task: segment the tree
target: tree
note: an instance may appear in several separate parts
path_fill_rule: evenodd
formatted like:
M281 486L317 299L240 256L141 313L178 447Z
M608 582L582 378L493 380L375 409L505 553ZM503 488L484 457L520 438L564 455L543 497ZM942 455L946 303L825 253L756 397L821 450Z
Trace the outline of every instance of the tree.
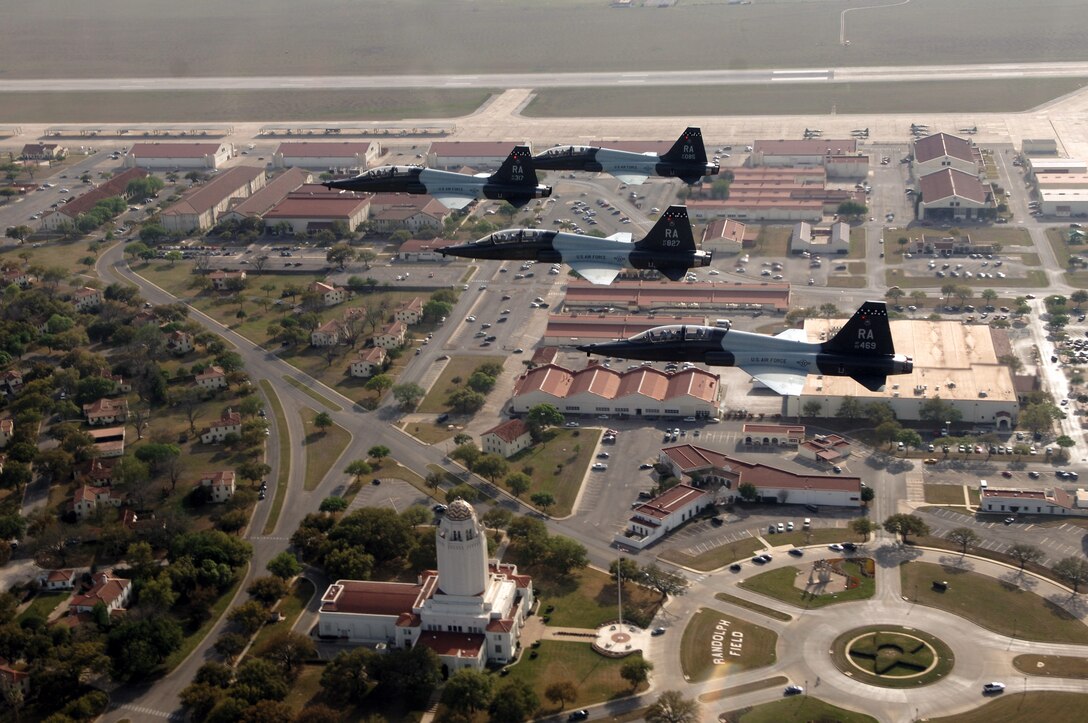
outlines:
M828 303L821 304L818 310L821 316L823 316L825 320L829 320L833 317L837 317L841 316L841 312L837 306L833 303L828 302Z
M966 527L959 527L950 531L945 535L948 540L961 547L961 554L966 554L967 548L978 544L981 540L980 536L970 528Z
M297 668L304 660L316 657L317 653L316 647L312 639L308 636L288 630L281 630L276 633L263 644L256 652L259 657L270 661L277 665L284 674L290 679L294 677Z
M479 457L471 467L474 472L488 478L494 485L497 479L506 475L509 468L507 461L497 454L490 453Z
M647 682L650 674L654 667L653 663L638 656L630 659L621 666L620 672L620 676L630 684L632 691L642 684Z
M341 272L344 270L348 262L355 257L355 253L351 246L347 244L336 244L328 249L326 255L326 261L331 264L335 264Z
M493 529L503 530L507 528L513 519L513 513L509 510L503 507L497 506L493 506L482 516L481 521L484 526Z
M817 417L823 409L823 403L817 400L811 400L806 402L805 402L802 408L802 416L813 418Z
M850 527L853 532L861 538L865 539L872 532L879 528L877 524L868 518L864 517L861 517L851 520Z
M426 394L425 390L417 384L409 382L392 386L392 392L394 397L403 409L408 410L414 409Z
M1043 551L1037 547L1024 543L1016 543L1009 548L1008 554L1019 562L1021 572L1028 563L1035 563L1044 557Z
M545 491L541 491L533 494L530 498L533 504L540 508L543 513L547 514L548 508L555 504L556 500L554 496L550 493Z
M1088 291L1081 289L1075 290L1077 291L1072 292L1069 298L1076 304L1076 309L1079 310L1084 303L1088 301Z
M489 721L496 723L518 723L528 720L536 711L539 707L539 700L534 692L527 682L520 680L515 680L507 683L495 692L489 708Z
M110 658L113 676L117 680L143 679L155 671L168 655L180 647L183 635L179 624L171 616L159 615L140 620L127 618L111 630L107 642L107 652Z
M248 637L237 633L232 633L228 632L221 635L214 645L215 650L229 662L233 662L249 643Z
M370 448L367 453L369 457L375 459L374 467L380 467L382 460L390 455L391 451L389 448L383 445L375 445Z
M845 396L842 400L839 407L836 411L835 416L839 418L848 419L854 419L861 418L864 414L861 402L855 397L851 396Z
M548 404L538 404L529 409L527 416L527 424L529 427L532 438L537 441L541 440L544 431L547 427L561 425L564 421L564 416L554 405Z
M611 562L609 568L609 572L611 577L614 582L618 582L621 578L626 581L636 580L640 577L641 569L636 561L629 558L622 557Z
M903 444L908 450L920 447L922 443L921 437L916 431L909 429L901 429L896 435L896 441Z
M342 512L347 509L349 503L345 498L337 496L330 496L323 499L319 507L319 511L330 513Z
M446 400L447 406L453 411L460 414L472 414L483 408L486 401L486 397L483 393L466 388L461 388L453 391L449 394Z
M451 503L457 499L461 499L469 503L474 503L479 497L479 493L473 486L463 483L454 486L446 492L446 499L447 503Z
M363 477L371 473L372 469L371 465L366 460L358 459L353 461L344 469L344 473L354 476L354 483L359 483Z
M457 712L472 715L477 711L487 708L491 701L492 695L492 684L493 678L484 672L471 669L462 669L455 672L445 684L441 700L445 706Z
M547 538L543 547L542 564L550 570L556 577L563 578L567 577L577 570L584 569L589 563L586 548L575 540L561 535L555 535Z
M929 527L921 518L911 514L898 513L890 516L884 521L883 526L886 531L892 534L898 534L902 535L904 543L908 543L908 536L912 534L919 536L924 536L929 534Z
M531 478L527 475L521 472L516 472L509 475L506 479L506 484L516 499L530 488L531 484Z
M677 596L685 594L690 584L686 578L680 574L662 569L651 563L642 568L642 579L646 585L658 591L662 596L663 600L670 595Z
M1054 421L1061 412L1050 402L1029 403L1020 414L1020 422L1028 428L1034 434L1039 434L1050 429Z
M263 700L283 700L289 691L287 682L279 669L271 661L260 658L249 658L238 668L232 692L239 698L246 701L252 705Z
M21 224L16 226L6 228L5 232L5 236L16 240L21 244L33 233L33 229L26 225Z
M738 494L744 501L751 502L756 501L759 496L759 492L755 485L749 482L742 482L737 489Z
M1070 556L1060 560L1053 566L1052 570L1058 577L1072 586L1074 593L1078 593L1080 583L1085 582L1088 578L1088 560L1078 556Z
M326 412L320 412L315 417L313 421L314 426L324 434L327 434L327 430L335 424L330 415Z
M375 375L368 380L364 388L370 391L376 392L379 396L383 394L394 385L394 380L389 374L380 373Z
M339 653L325 666L320 679L321 686L329 700L342 705L362 702L367 692L372 670L378 654L367 648L356 649Z
M870 486L864 486L861 491L861 500L866 503L872 501L875 497L875 490Z
M1060 435L1055 439L1055 443L1060 447L1064 449L1068 449L1075 446L1075 442L1072 438L1067 435Z
M408 650L400 649L390 652L379 658L376 673L387 698L402 699L411 707L420 707L427 702L440 679L441 664L434 651L423 645L417 645Z
M293 554L287 551L283 551L270 560L265 568L277 577L283 580L288 580L298 575L302 572L302 567Z
M898 303L905 293L899 286L894 286L885 291L885 297L894 303Z
M256 601L248 601L228 612L228 620L242 628L246 634L251 635L261 628L267 619L268 615L264 606Z
M566 679L555 681L545 689L544 694L547 699L558 704L560 709L564 708L567 701L574 701L577 697L577 686L573 681Z
M868 212L868 206L854 201L845 201L839 204L837 211L840 216L851 217L855 219L862 217Z
M695 723L699 720L700 708L698 703L694 700L684 698L680 691L670 690L662 693L658 700L647 709L645 719L649 723Z
M271 605L288 593L288 587L282 579L273 575L256 578L247 589L250 596L267 607Z

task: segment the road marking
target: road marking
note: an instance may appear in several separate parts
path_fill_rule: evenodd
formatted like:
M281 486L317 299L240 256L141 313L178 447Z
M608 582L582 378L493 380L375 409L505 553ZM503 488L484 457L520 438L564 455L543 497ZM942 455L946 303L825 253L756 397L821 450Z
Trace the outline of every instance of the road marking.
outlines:
M1032 523L1025 527L1025 531L1028 530L1032 529L1035 525L1036 524Z

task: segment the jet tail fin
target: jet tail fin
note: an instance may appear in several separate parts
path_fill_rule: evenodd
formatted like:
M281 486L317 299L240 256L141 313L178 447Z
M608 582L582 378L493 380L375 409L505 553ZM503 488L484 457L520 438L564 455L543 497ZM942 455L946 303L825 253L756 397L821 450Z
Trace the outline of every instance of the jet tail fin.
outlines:
M534 188L538 182L529 146L516 146L497 171L489 179L493 181L511 185L523 185L530 188Z
M663 161L673 162L698 163L706 164L707 158L700 127L688 127L680 136L669 151L661 157Z
M649 252L671 251L669 252L681 251L694 252L696 248L686 207L681 205L673 205L666 209L649 233L635 244L636 249Z
M834 337L822 344L822 351L863 356L875 356L894 355L895 351L889 324L886 304L881 301L866 301L857 310L851 318Z

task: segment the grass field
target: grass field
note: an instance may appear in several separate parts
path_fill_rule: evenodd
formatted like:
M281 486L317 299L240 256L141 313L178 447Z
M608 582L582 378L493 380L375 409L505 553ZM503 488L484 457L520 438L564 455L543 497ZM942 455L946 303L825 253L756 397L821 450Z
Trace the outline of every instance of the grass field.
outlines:
M713 609L702 609L689 619L684 631L681 644L681 667L688 682L701 682L714 677L724 677L737 670L747 670L772 665L776 660L777 633L739 618Z
M615 86L608 88L547 88L539 90L523 114L532 117L628 117L682 115L758 115L847 113L851 114L951 112L1009 112L1026 110L1083 87L1088 81L1084 78L1040 79L874 83L833 83L691 86Z
M932 723L1021 723L1025 721L1046 721L1050 723L1079 723L1084 720L1084 706L1088 705L1088 694L1083 694L1064 692L1042 692L1014 693L1008 692L1001 697L971 711L952 716L927 719Z
M755 552L764 548L764 544L757 539L753 537L719 546L695 556L690 555L679 549L673 549L667 550L659 555L661 559L700 571L710 571L749 557Z
M271 509L262 533L269 536L275 529L285 500L290 477L291 453L291 444L281 444L278 449L279 455L277 481ZM259 383L262 390L270 404L277 428L286 432L287 428L287 421L282 404L272 385L268 380L262 379Z
M963 486L959 485L925 483L924 488L925 502L930 504L945 505L956 505L963 506L965 502Z
M715 598L763 615L785 622L787 622L793 619L791 615L727 593L720 592L715 595Z
M784 676L775 676L769 678L735 686L720 689L701 694L696 699L701 703L709 703L744 694L773 687L785 686L790 680Z
M591 568L585 568L569 580L539 580L538 597L541 601L540 610L549 617L548 625L562 627L595 628L603 623L616 620L618 615L616 586L607 573ZM624 599L625 619L632 613L637 617L651 618L661 602L660 597L656 592L630 583L624 583ZM551 612L545 612L551 606Z
M306 407L299 411L307 432L303 442L306 459L306 469L303 488L307 491L314 490L338 461L343 452L350 442L352 435L336 423L324 430L318 430L313 421L318 413Z
M1065 656L1025 654L1018 656L1013 660L1013 664L1017 669L1026 674L1036 676L1088 679L1088 658L1082 658Z
M508 679L524 681L531 685L541 702L538 714L554 714L564 709L574 708L624 697L634 692L629 684L619 676L619 670L625 662L642 657L638 653L621 659L607 658L593 651L588 643L565 642L545 640L534 651L538 656L533 659L528 651L524 652L520 661L508 667ZM564 708L552 703L545 697L544 692L550 684L567 679L576 684L578 696L575 700L566 702ZM648 687L644 683L639 689Z
M1083 257L1088 251L1088 246L1083 245L1073 246L1068 243L1068 229L1062 228L1050 228L1045 232L1052 247L1059 266L1063 269L1067 269L1070 256L1075 254ZM1083 288L1088 287L1088 270L1080 269L1074 272L1065 271L1065 276L1067 283Z
M549 429L544 433L545 441L520 452L509 460L511 472L531 468L531 472L526 472L532 480L531 488L523 496L526 500L534 493L543 491L551 493L556 499L555 505L549 509L549 514L558 517L566 516L571 512L583 479L596 451L603 430L593 428L569 429Z
M1067 612L1039 596L995 579L975 573L930 563L912 562L901 566L903 596L919 603L957 614L974 623L1000 634L1033 641L1088 644L1088 627ZM942 593L934 590L931 583L936 580L948 581L948 590Z
M284 615L284 620L277 623L263 626L254 639L250 651L257 651L263 643L277 633L284 630L290 630L306 607L315 592L314 584L304 578L298 578L292 586L288 595L281 599L276 611Z
M934 23L931 18L944 7L941 0L924 0L847 15L845 30L851 46L840 45L840 4L790 1L733 6L725 0L617 10L595 0L558 0L544 4L518 0L457 0L437 4L423 0L370 4L322 2L305 6L285 0L242 0L224 5L213 0L196 0L170 12L164 24L161 4L103 0L90 6L52 2L15 4L5 16L5 42L0 61L9 78L173 76L247 76L521 72L680 70L698 68L823 67L916 64L922 47L926 63L1003 63L1084 60L1088 21L1078 4L1053 0L1019 3L1012 0L960 0L954 17L962 22ZM58 21L81 30L65 41L64 52L42 52L40 29ZM903 93L912 113L927 99L925 93ZM405 39L427 36L427 53ZM630 40L645 38L637 53L630 53ZM700 48L698 58L678 48ZM903 28L912 28L910 43L904 39ZM1035 28L1030 39L1022 34L1024 27ZM442 33L428 34L427 28L442 28ZM689 107L690 116L703 112Z
M1025 276L1000 279L978 279L974 277L970 279L955 279L958 285L966 286L980 291L986 288L991 288L995 289L1008 288L1016 289L1029 287L1040 288L1047 286L1049 282L1044 271L1037 269L1027 269ZM938 289L947 283L949 279L943 279L932 276L913 276L905 277L894 269L889 269L886 273L887 284L898 286L904 289L929 288Z
M0 93L0 106L5 108L5 121L27 123L130 123L175 122L181 117L192 123L255 120L268 122L285 121L321 121L329 119L371 120L453 118L471 114L495 91L486 89L464 88L455 90L441 89L295 90L107 91L66 93L28 92Z
M805 695L786 698L774 702L722 714L719 719L725 723L808 723L812 721L834 721L838 723L876 723L876 719L865 714L837 707L812 696Z
M482 364L491 363L503 364L506 358L502 356L455 356L450 358L438 379L433 384L425 397L420 403L417 409L418 413L432 413L436 414L447 411L446 399L451 392L463 387L475 369ZM458 383L453 382L455 378L460 379Z
M859 574L859 566L864 562L850 560L845 562L844 567L849 574L858 578L861 583L855 588L837 593L812 596L794 586L796 576L806 574L801 568L790 566L762 573L741 582L741 587L782 601L798 607L816 608L839 603L871 598L875 592L875 579Z
M40 617L46 620L52 612L70 595L66 592L58 592L52 593L40 592L34 597L26 608L15 618L15 622L20 623L29 618L34 617Z
M859 681L871 685L889 688L912 689L935 682L946 676L955 666L955 657L948 645L934 635L916 629L886 625L877 625L850 630L840 635L831 646L831 660L839 670ZM881 675L874 674L877 660L893 664ZM901 652L897 658L885 658L895 647ZM859 638L852 646L853 655L847 654L847 645ZM918 638L926 643L928 647L919 643Z

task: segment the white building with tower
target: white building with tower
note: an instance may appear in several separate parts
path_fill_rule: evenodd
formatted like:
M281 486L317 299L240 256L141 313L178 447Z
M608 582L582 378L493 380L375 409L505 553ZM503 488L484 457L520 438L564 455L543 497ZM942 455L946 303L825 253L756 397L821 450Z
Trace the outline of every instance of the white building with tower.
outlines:
M517 567L488 560L486 533L471 505L459 498L452 503L436 529L437 569L421 572L417 584L347 580L339 580L329 586L323 597L319 615L319 636L362 644L379 643L408 649L419 643L435 651L448 674L463 668L481 669L489 662L503 664L516 658L521 631L535 600L531 577L517 574Z

